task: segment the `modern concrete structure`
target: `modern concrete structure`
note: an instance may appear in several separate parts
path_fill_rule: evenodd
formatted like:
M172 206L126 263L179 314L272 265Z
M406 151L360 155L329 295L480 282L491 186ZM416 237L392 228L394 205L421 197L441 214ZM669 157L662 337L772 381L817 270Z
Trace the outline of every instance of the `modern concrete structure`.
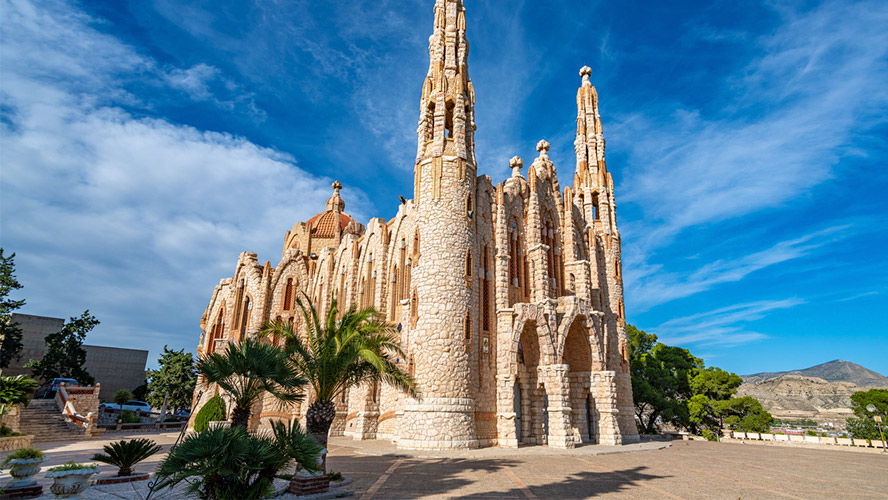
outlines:
M146 382L145 374L148 351L144 350L89 345L83 344L87 355L84 367L101 385L101 398L110 399L117 390L126 389L131 391ZM60 331L64 323L64 319L41 316L13 313L13 321L19 323L23 333L22 338L23 347L20 359L11 363L9 367L3 370L3 376L12 376L20 374L32 375L31 370L22 367L31 359L41 360L46 352L44 338L48 335Z
M400 327L400 340L407 357L399 362L414 376L421 399L409 398L390 387L375 385L354 388L337 403L338 414L331 432L360 439L389 438L405 448L434 449L535 444L566 448L585 442L613 445L637 441L626 340L620 248L613 180L607 170L597 92L590 82L591 69L583 66L577 100L574 185L561 189L546 140L537 143L538 156L523 175L523 159L511 159L512 177L495 185L487 175L478 175L475 153L475 91L469 75L465 9L461 0L436 0L429 47L429 69L422 84L413 200L404 200L392 219L372 218L365 227L347 216L338 181L324 211L287 231L279 264L260 263L255 253L242 252L232 275L219 283L202 318L198 355L221 351L225 345L255 335L264 322L277 318L299 324L300 316L294 302L298 294L306 292L321 309L327 309L334 294L344 308L373 306ZM306 403L289 414L270 401L253 411L255 426L305 413ZM198 384L207 399L218 390Z

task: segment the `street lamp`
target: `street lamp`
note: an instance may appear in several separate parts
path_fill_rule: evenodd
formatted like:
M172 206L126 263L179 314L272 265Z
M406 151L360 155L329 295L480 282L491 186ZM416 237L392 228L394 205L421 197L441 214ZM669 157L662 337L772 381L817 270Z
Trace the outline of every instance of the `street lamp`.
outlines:
M881 438L883 445L883 453L885 452L885 448L888 444L885 440L883 430L882 432L881 423L882 419L881 415L873 415L873 420L877 423L880 433ZM877 407L871 403L866 406L866 410L871 413L875 413L877 411Z

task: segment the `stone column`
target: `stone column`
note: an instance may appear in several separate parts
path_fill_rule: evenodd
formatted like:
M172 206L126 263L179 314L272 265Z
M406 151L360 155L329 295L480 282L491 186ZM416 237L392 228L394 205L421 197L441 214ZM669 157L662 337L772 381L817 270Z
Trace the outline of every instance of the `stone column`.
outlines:
M579 440L571 431L571 411L569 393L570 384L568 375L569 365L565 364L554 364L540 367L548 397L548 407L544 410L548 412L548 446L562 448L573 448Z
M596 404L596 409L599 415L598 444L607 445L621 445L622 441L618 421L617 395L616 391L615 372L611 371L601 371L592 374L592 390Z

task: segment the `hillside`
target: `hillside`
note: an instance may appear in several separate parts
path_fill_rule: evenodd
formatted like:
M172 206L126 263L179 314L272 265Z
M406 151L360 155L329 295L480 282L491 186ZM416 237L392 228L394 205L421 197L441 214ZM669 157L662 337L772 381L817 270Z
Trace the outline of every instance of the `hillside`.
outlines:
M835 360L805 369L780 372L766 372L743 376L744 382L753 383L769 380L788 375L793 375L821 379L827 382L845 382L861 387L888 387L888 377L851 362L839 360Z
M852 416L850 396L854 393L866 389L847 382L830 382L821 378L807 377L796 375L784 375L779 377L752 383L744 383L738 390L737 396L752 396L759 400L765 408L776 418L786 420L810 419L820 422L843 423L848 417Z

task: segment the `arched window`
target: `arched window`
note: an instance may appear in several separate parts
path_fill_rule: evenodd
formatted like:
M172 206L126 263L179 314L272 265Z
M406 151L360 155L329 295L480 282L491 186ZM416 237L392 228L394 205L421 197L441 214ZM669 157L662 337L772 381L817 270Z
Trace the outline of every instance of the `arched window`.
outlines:
M465 259L465 276L469 279L472 275L472 262L471 249L467 249Z
M452 138L454 129L454 103L450 101L446 103L445 120L445 138Z
M471 317L470 312L471 311L467 310L465 315L464 322L464 343L465 351L469 352L470 348L471 338Z
M467 217L472 218L474 213L473 201L472 196L473 195L469 194L466 199L466 213Z
M288 277L285 287L284 291L284 295L282 303L282 310L287 311L292 310L293 294L293 279Z
M593 219L595 220L599 220L600 218L600 213L599 198L598 193L594 194L592 199L593 207Z

